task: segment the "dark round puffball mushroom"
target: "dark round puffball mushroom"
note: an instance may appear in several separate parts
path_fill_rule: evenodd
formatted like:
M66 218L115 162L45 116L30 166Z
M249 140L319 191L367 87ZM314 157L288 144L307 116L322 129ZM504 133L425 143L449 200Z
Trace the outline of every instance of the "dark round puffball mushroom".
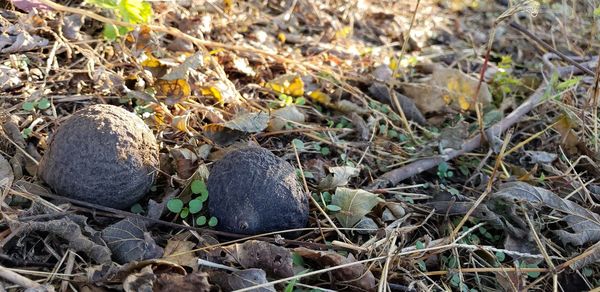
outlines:
M78 111L61 124L52 137L50 144L39 164L38 175L59 195L104 206L121 209L128 208L142 198L152 186L156 171L159 166L159 150L155 137L143 120L134 114L116 106L99 104L86 107Z
M305 227L308 220L308 200L297 180L295 169L286 161L274 155L268 150L258 147L245 147L226 154L213 165L208 180L209 203L208 203L210 214L218 219L217 228L223 231L241 234L257 234Z

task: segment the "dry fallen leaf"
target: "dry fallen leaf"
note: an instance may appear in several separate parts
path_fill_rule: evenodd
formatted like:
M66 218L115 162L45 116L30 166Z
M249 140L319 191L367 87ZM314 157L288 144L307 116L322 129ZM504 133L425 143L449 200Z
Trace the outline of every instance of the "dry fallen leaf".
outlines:
M347 185L351 178L358 176L360 172L359 168L348 166L340 166L336 167L329 167L329 172L330 174L325 177L319 184L318 188L322 190L330 190L339 187Z
M373 207L383 200L375 194L363 190L347 189L349 188L338 187L335 193L332 197L332 204L340 207L342 209L334 215L343 227L350 228L360 221L362 217L369 213Z
M163 249L154 242L154 240L146 229L147 222L141 219L133 217L129 217L109 226L102 231L102 238L110 249L116 261L120 263L127 263L132 261L136 261L159 258L163 255Z
M535 164L549 164L556 160L558 157L558 155L554 153L550 153L545 151L537 151L533 150L529 151L525 150L524 152L525 156L521 157L519 160L522 164L526 163Z
M600 241L594 245L586 250L581 254L588 254L589 256L581 258L578 258L577 260L570 264L570 267L574 270L578 270L591 264L600 262Z
M352 124L356 127L356 130L360 139L364 141L368 141L370 136L369 134L370 130L367 124L361 116L355 112L351 112L350 116Z
M305 116L295 105L291 105L273 111L271 114L271 119L268 127L268 131L275 131L282 130L288 122L303 123L305 122Z
M267 113L259 112L257 113L248 113L242 114L227 122L220 124L211 124L203 127L203 133L214 142L220 145L225 146L232 144L237 140L249 134L261 132L267 128L269 121L269 116Z
M237 270L232 273L228 273L221 271L210 271L210 277L211 282L220 288L220 291L233 291L254 286L257 285L267 283L266 273L262 270L258 269L249 269L247 270ZM252 289L251 291L264 292L272 292L276 291L272 284L264 287Z
M370 110L368 108L364 108L351 101L344 99L336 102L334 106L325 102L320 102L327 106L329 106L337 110L347 114L352 114L365 115L370 113ZM319 94L318 90L317 92L311 94L312 97L317 100L319 100L314 97L319 95Z
M165 75L160 79L173 81L174 80L188 80L190 73L195 70L204 65L204 56L201 50L196 53L186 58L186 59L183 63L176 67L171 69L171 71Z
M9 162L1 155L0 156L0 194L5 189L3 188L7 188L11 186L14 179L14 177L12 169Z
M175 164L178 177L183 179L187 179L193 175L197 167L198 156L191 150L184 148L173 148L169 150L173 157Z
M16 87L21 86L22 82L18 75L18 71L15 69L4 65L0 65L0 89L4 91L5 90L9 90Z
M442 112L448 107L460 111L473 111L475 108L475 101L480 102L484 107L490 104L492 100L492 96L486 83L482 82L476 101L474 98L479 81L478 79L466 74L459 70L440 66L434 66L431 78L427 84L406 84L401 87L406 95L412 98L417 106L423 113Z
M169 99L170 103L174 103L184 98L189 97L191 93L191 89L189 83L184 79L172 80L168 80L160 79L155 82L156 96Z
M191 267L195 271L198 267L198 259L192 251L196 245L195 243L189 241L169 240L164 250L164 254L163 259L170 262L184 266Z
M14 36L8 35L6 34L0 35L0 52L5 53L15 53L27 51L42 47L47 46L49 42L47 39L40 37L36 35L31 35L25 31L21 31L18 35Z
M290 96L299 97L304 95L304 83L300 76L295 74L287 74L278 77L272 80L266 84L266 87L269 88L278 93L285 94Z
M491 204L495 206L508 206L509 209L504 208L500 209L509 214L503 214L504 216L517 217L516 211L517 207L515 202L525 202L532 209L539 209L543 207L549 207L563 214L559 220L565 222L567 226L559 230L554 231L563 242L564 244L569 243L577 246L581 246L590 242L595 243L600 241L600 215L592 212L569 200L563 199L552 192L543 188L535 187L523 182L516 182L504 184L500 190L490 195Z
M376 280L373 274L361 264L357 264L331 271L336 280L346 282L366 291L372 291L376 284ZM306 259L308 259L315 263L317 267L321 268L338 266L344 264L355 262L357 261L351 253L346 257L331 251L316 251L301 247L294 249L294 252Z
M565 115L561 116L555 125L552 127L561 134L561 144L565 147L568 152L572 153L576 152L577 144L579 143L579 139L573 129L576 124L572 121L571 121L569 117Z
M187 275L183 275L174 273L163 273L159 274L153 286L154 292L161 292L184 291L193 291L206 292L210 291L211 286L208 280L208 274L203 272L195 272Z
M123 282L123 290L126 292L149 291L152 291L153 283L156 279L156 276L153 271L151 265L144 266L138 273L132 273L127 276Z
M230 286L233 290L237 290L254 286L256 285L268 283L265 271L258 269L248 269L234 272L231 274L228 280ZM254 290L263 292L264 291L274 292L276 291L272 284L271 285L264 287L254 289Z
M207 85L201 89L201 93L206 96L211 96L215 99L222 105L235 102L238 100L237 97L236 90L229 82L225 82L218 80L219 81L212 82Z
M427 122L425 118L421 112L417 107L414 101L406 96L396 91L394 91L397 99L407 119L415 122L424 126ZM377 82L369 87L369 92L373 97L381 102L386 104L391 105L396 108L395 102L391 99L389 88L383 84Z
M52 10L51 8L44 4L40 1L36 0L11 0L11 1L14 5L16 7L26 12L31 12L34 8L38 10Z
M293 276L291 252L287 249L264 241L251 240L240 244L235 244L224 247L218 247L208 251L208 259L211 261L229 265L236 264L244 268L259 268L267 272L271 276L283 278Z
M76 14L71 14L73 15L64 16L62 20L62 27L61 27L63 34L67 39L72 40L78 40L82 38L80 31L81 28L84 23L84 16Z

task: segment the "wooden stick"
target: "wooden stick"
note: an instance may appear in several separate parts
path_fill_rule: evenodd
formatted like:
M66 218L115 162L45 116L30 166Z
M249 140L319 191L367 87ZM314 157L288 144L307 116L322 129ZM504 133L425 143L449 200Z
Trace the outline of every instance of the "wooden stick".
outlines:
M394 185L403 180L427 170L435 167L444 161L448 161L466 153L472 151L481 146L482 139L482 135L478 134L464 143L460 149L451 151L447 154L418 160L407 165L390 171L384 174L368 187L371 189L378 188L385 186ZM485 133L489 137L497 136L511 127L519 121L537 105L544 95L546 91L546 87L543 83L527 100L505 118L491 127Z
M24 288L37 289L42 287L42 285L25 277L20 275L21 274L16 273L9 269L2 266L0 266L0 278Z
M593 71L585 67L571 58L562 53L554 48L544 41L539 38L522 26L514 22L510 22L510 27L526 35L530 39L534 41L546 49L554 53L566 62L571 64L587 74L593 76L596 74Z

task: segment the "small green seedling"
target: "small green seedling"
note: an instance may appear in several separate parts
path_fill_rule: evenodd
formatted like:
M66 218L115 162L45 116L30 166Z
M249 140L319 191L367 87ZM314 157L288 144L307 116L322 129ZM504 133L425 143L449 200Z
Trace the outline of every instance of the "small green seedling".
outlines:
M186 205L181 199L175 198L169 200L167 204L167 208L173 213L178 214L182 219L186 219L190 214L194 215L200 213L204 206L204 204L208 199L209 195L208 190L206 184L203 180L197 179L192 181L190 185L190 190L193 195L199 195L191 200ZM217 218L211 217L209 221L205 216L198 216L195 220L196 225L206 225L208 220L209 226L214 227L217 223Z
M218 219L215 217L211 217L208 222L208 226L213 227L215 227L218 223Z
M496 97L501 100L502 97L511 93L513 88L521 84L520 80L516 78L510 73L513 66L513 61L511 56L506 55L504 56L500 56L500 62L496 65L498 66L498 70L494 76L492 82L495 88L494 92Z
M506 257L505 253L498 251L495 254L495 256L497 260L499 263L503 262L506 258Z
M417 263L419 268L422 272L426 272L427 271L426 264L424 260L418 260Z
M208 189L204 180L198 179L194 179L190 185L190 190L193 195L198 195L197 197L190 200L186 205L181 199L175 198L172 199L167 202L167 208L172 212L179 215L182 219L186 219L190 214L194 215L199 214L208 198ZM213 217L207 220L206 216L199 216L195 218L195 222L197 226L207 225L211 227L215 227L218 223L217 218Z
M327 205L326 207L329 211L334 213L337 212L341 211L341 207L336 205L330 204L331 205Z
M198 226L202 226L208 223L208 226L211 227L215 227L218 223L218 219L215 217L214 216L207 220L206 216L201 216L196 218L196 225Z
M186 219L188 216L190 212L188 207L184 207L179 214L182 219Z
M167 204L167 208L170 209L168 210L174 213L179 213L182 211L184 204L182 200L181 199L173 198L175 199L170 199Z
M46 98L42 98L36 101L27 101L22 104L22 109L26 111L34 111L36 108L42 110L48 109L51 105L51 102Z
M31 135L33 130L30 128L26 128L24 129L23 129L22 133L22 137L25 139L29 138Z
M303 141L298 139L294 139L293 138L292 143L298 151L300 151L304 150L305 146Z
M196 225L201 226L205 225L207 222L207 220L206 216L201 216L196 218Z
M198 199L193 199L195 200L191 200L188 204L190 213L195 214L201 211L201 210L203 206L203 202Z
M206 184L203 180L194 180L190 186L192 193L196 195L201 195L196 199L198 200L202 203L206 202L209 196L208 191Z
M440 179L445 180L445 179L453 177L453 171L449 170L449 165L445 162L443 162L438 165L437 174Z
M415 248L419 250L422 249L426 248L425 247L425 245L422 241L418 240L417 240L415 244Z

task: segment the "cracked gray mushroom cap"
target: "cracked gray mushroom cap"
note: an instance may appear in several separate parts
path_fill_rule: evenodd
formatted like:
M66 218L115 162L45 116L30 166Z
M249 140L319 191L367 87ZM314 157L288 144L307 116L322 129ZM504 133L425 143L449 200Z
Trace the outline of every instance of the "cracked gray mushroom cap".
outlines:
M149 190L153 183L156 170L159 166L159 149L153 133L143 121L133 113L116 106L99 104L90 106L78 111L61 124L52 137L50 144L39 164L38 175L58 194L71 198L114 208L124 209L139 201Z
M261 147L246 147L228 153L213 165L208 180L209 199L208 203L210 214L218 219L217 228L224 231L242 234L255 234L299 228L307 226L309 209L308 200L297 179L295 169L287 162Z

